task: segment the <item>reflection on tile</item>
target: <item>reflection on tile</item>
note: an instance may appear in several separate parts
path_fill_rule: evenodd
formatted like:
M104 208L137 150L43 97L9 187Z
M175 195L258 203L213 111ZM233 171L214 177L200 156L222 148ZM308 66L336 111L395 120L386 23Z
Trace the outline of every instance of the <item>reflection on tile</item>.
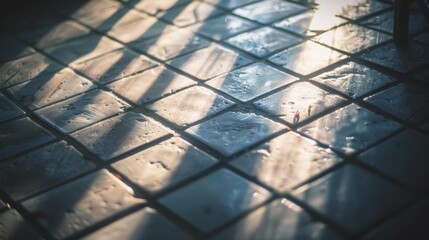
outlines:
M337 95L331 94L308 83L297 83L281 91L271 95L254 103L255 106L275 116L277 116L294 125L306 120L336 106L345 100Z
M367 94L386 85L395 81L394 78L362 65L352 62L348 63L340 66L330 71L313 78L314 81L324 84L349 96L353 98L357 98Z
M328 145L334 149L349 154L366 149L368 147L384 137L398 130L402 125L387 119L366 109L360 107L354 104L351 104L332 113L316 120L297 130L316 140Z
M91 82L67 69L64 69L57 73L35 78L28 82L23 83L7 89L14 97L17 102L20 102L31 109L36 109L68 98L93 88L94 86Z
M226 156L230 156L252 145L274 133L284 128L283 126L259 115L252 113L228 112L188 129L187 132L193 135L197 138L220 152Z
M243 33L237 36L230 38L226 42L251 54L261 58L266 56L270 54L275 51L292 46L302 41L300 38L294 36L269 27L264 27L248 32Z
M201 38L193 33L186 31L178 29L178 30L168 32L159 36L155 38L150 39L146 41L138 42L132 44L132 47L142 52L147 53L157 58L162 60L166 60L185 54L192 52L199 49L207 47L210 43L209 41Z
M209 240L240 239L268 239L272 240L293 239L309 239L332 240L344 239L331 229L322 223L316 220L297 205L286 199L280 199L260 208L235 224L211 238Z
M11 101L2 94L0 94L0 122L4 121L20 116L24 114L24 111L23 111Z
M36 111L35 113L62 132L67 133L74 131L113 115L121 112L130 107L128 104L110 94L100 90L95 90L83 94L49 106Z
M346 58L346 56L341 54L340 53L318 44L310 41L306 41L306 42L291 48L285 50L269 58L269 61L302 75L307 75L328 66Z
M427 86L419 84L404 83L395 86L384 91L369 97L364 100L370 103L381 109L394 115L406 121L413 123L421 123L429 119L429 89Z
M366 26L379 30L393 34L393 23L394 15L393 11L389 11L389 12L378 15L367 20L361 23ZM415 33L424 29L428 27L427 24L426 20L420 13L416 13L412 11L410 12L409 21L409 34Z
M179 127L185 127L190 124L203 118L208 117L233 105L233 102L225 98L206 88L200 86L196 86L182 91L155 102L148 106L149 109L157 113L157 114L173 123Z
M75 18L81 16L89 14L95 12L101 12L105 10L107 8L116 7L120 6L120 3L116 1L104 0L77 0L73 1L69 1L65 2L65 3L60 10L61 13Z
M221 169L180 189L160 199L161 203L200 230L204 232L209 232L254 206L263 202L270 196L269 192L263 188L246 180L232 172L225 169Z
M93 233L84 237L84 240L113 239L145 239L168 240L174 239L187 240L191 240L193 238L155 210L150 208L145 208L116 221Z
M44 239L30 224L26 222L22 216L15 210L12 209L7 211L0 214L0 224L1 228L0 235L0 239L29 239L40 240Z
M140 72L157 65L157 63L144 56L135 53L125 49L120 49L122 50L115 51L74 65L73 67L79 71L93 79L97 80L101 83L108 83L115 80Z
M112 91L126 98L130 101L138 105L140 105L144 103L175 92L187 86L195 85L197 83L187 78L173 72L163 67L159 66L129 77L120 80L107 85Z
M126 114L111 118L83 129L72 134L73 137L89 150L104 160L110 159L137 147L155 140L168 134L168 132L156 122L140 114L134 113L126 113Z
M6 162L0 165L0 187L10 196L16 200L30 195L84 173L94 168L94 164L84 158L77 150L63 142L59 142L32 152L10 162Z
M31 148L42 144L54 139L54 136L46 130L28 118L25 118L2 124L0 126L0 145L2 146L0 149L0 160L9 156L22 152Z
M229 15L223 15L219 17L205 21L202 23L196 24L192 26L188 29L203 35L206 37L217 40L221 40L236 34L256 27L257 25L255 23L227 14Z
M222 7L228 9L234 9L234 8L254 2L258 1L260 0L206 0L204 1L212 4L214 4L213 5Z
M0 63L3 62L10 61L18 58L24 56L28 55L34 52L34 50L17 40L11 37L7 36L0 36L0 52L3 54L0 54Z
M268 1L263 1L248 5L238 9L234 10L234 13L241 16L264 24L272 22L280 19L300 12L306 10L306 8L300 5L293 3L284 1L276 0L266 0Z
M336 14L346 18L355 20L382 10L386 9L390 7L390 5L380 1L372 0L345 0L342 4L338 5L338 4L329 0L322 0L326 4L334 4L337 6L337 10Z
M361 168L352 165L348 165L295 191L295 196L306 204L327 217L354 234L360 233L376 223L388 215L394 212L411 200L411 195L407 192Z
M57 239L63 239L87 228L119 212L136 205L144 203L145 199L134 198L132 190L113 176L106 170L101 170L38 196L25 201L21 205L34 216L39 223Z
M202 80L207 80L214 77L231 71L238 67L242 66L251 62L251 60L247 59L232 51L225 48L218 46L214 45L212 46L195 52L172 60L167 63L177 68Z
M164 12L158 13L156 16L166 21L170 22L179 27L184 27L195 23L204 21L210 18L224 13L223 11L209 4L202 2L196 1L192 1L191 3L184 6L179 7L168 10Z
M208 168L217 162L214 158L179 138L173 138L114 163L112 166L136 184L153 193L170 187Z
M380 32L363 27L351 24L348 24L334 29L320 35L312 39L315 41L332 47L348 53L355 53L389 40L392 36Z
M187 4L192 1L190 0L164 0L160 1L146 0L142 0L138 1L130 0L129 7L130 5L133 7L139 10L143 11L152 15L154 15L162 11L164 11L186 4Z
M287 191L311 177L324 171L340 161L340 158L335 155L331 150L322 148L317 146L316 142L291 132L285 134L259 146L256 148L242 155L230 163L241 171L255 178L281 192Z
M280 71L261 63L256 63L230 72L226 75L216 78L208 82L208 84L238 99L243 102L248 101L269 91L297 80L298 79Z

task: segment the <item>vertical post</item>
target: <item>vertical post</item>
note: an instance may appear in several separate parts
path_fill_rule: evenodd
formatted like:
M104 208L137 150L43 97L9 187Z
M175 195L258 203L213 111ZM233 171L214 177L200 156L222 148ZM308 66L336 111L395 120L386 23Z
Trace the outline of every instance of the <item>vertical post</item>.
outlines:
M408 36L409 13L409 0L395 0L394 11L394 42L398 44L404 44L407 42Z

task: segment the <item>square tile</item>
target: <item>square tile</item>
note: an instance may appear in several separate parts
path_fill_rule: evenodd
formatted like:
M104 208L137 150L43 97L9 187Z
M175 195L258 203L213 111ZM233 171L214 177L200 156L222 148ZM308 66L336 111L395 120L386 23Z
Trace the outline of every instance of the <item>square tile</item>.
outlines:
M78 39L77 40L60 45L45 49L45 52L52 57L66 65L69 65L90 59L99 56L103 54L123 47L122 45L105 37L101 37L95 34L91 34L86 37Z
M5 158L14 155L52 140L55 138L52 134L28 118L21 119L6 123L0 124L0 145L2 146L0 149L0 161Z
M298 13L307 9L304 6L289 2L277 0L266 0L268 1L263 1L248 5L234 10L234 13L243 17L256 21L260 23L266 24L294 14Z
M5 121L6 121L15 117L17 117L25 114L23 110L22 110L11 101L2 94L0 94L0 122Z
M321 222L316 220L297 205L286 199L278 199L265 206L260 208L244 218L213 237L208 239L213 240L236 239L268 239L272 240L289 239L311 239L338 240L343 238L330 228Z
M108 119L76 132L71 135L74 138L89 150L104 160L108 160L135 148L145 144L151 142L168 134L167 130L154 121L140 114L134 113L128 113Z
M94 85L88 80L78 75L67 69L64 69L57 73L35 78L30 81L23 83L7 89L7 91L11 93L17 102L19 102L31 109L35 109L43 107L50 104L58 102L94 88Z
M374 91L392 82L397 81L394 78L362 65L353 62L349 62L328 72L322 74L312 79L317 82L322 83L353 98L358 98L369 93Z
M223 76L215 78L215 79L208 81L208 85L212 86L226 93L243 102L245 102L279 87L290 83L299 79L261 63L256 63L233 71Z
M377 31L356 25L352 24L346 24L315 37L313 40L320 43L324 44L347 53L355 53L359 52L368 48L379 44L391 39L391 36Z
M393 34L394 11L390 11L373 17L368 19L368 20L363 21L362 24L366 26L389 33ZM426 28L428 28L426 20L420 13L415 13L417 12L410 11L409 20L409 26L408 33L410 34L418 32Z
M0 225L2 228L0 234L0 239L29 239L40 240L45 239L27 222L26 222L24 218L15 210L11 209L0 214Z
M32 214L39 223L57 239L63 239L69 237L126 209L146 202L144 199L134 197L131 189L118 179L111 174L106 170L101 170L38 196L22 202L23 207Z
M142 55L139 55L126 49L122 49L117 51L111 52L95 58L73 65L73 67L87 76L98 81L103 84L111 82L118 79L132 75L158 65L157 63Z
M180 27L184 27L195 23L204 21L210 18L224 13L225 12L217 8L212 5L202 2L196 1L192 1L191 3L178 7L167 10L168 11L158 13L157 16L159 18Z
M168 240L174 239L189 240L194 239L175 224L152 208L145 208L116 221L82 238L82 239L87 240L110 239L145 239Z
M382 92L376 94L365 99L365 101L377 107L406 121L413 123L421 123L429 119L429 89L426 85L422 84L402 83L386 90Z
M373 0L361 0L359 1L347 1L343 4L339 4L341 5L336 9L336 15L337 15L350 19L355 20L369 15L377 12L383 10L387 9L391 7L392 6L388 4L381 1ZM326 3L330 2L329 0L325 0Z
M234 16L229 14L225 15L196 24L188 28L188 29L198 33L206 37L216 40L221 40L229 37L238 33L246 31L253 28L257 27L258 25L254 23Z
M186 131L226 156L230 156L260 141L274 133L284 128L283 126L259 115L252 113L228 112L188 129Z
M227 169L221 169L184 187L179 189L172 193L160 199L160 203L200 230L207 233L213 230L247 210L265 201L271 194L263 188L246 180Z
M110 94L100 90L94 90L49 106L36 111L35 113L56 128L65 133L71 132L121 112L130 107L128 104Z
M226 42L255 56L261 58L266 56L278 50L289 47L303 41L301 39L294 36L269 27L263 27L258 29L248 32L243 33L226 40Z
M364 150L384 137L398 130L402 125L387 119L382 116L353 104L351 104L334 112L316 120L297 130L305 134L310 137L327 145L331 148L346 154L351 154L358 151Z
M159 66L129 77L119 80L107 85L112 91L125 98L137 105L140 105L152 100L174 93L179 90L188 86L195 85L196 83L188 78L171 71L161 66Z
M248 175L257 179L280 192L285 192L314 176L328 169L342 160L329 149L325 149L318 146L315 141L302 137L295 133L289 132L275 138L240 156L231 162L231 165Z
M429 64L429 47L422 45L411 43L411 42L405 45L396 45L392 43L383 46L375 49L362 55L361 58L371 62L402 73L406 73L424 65Z
M94 168L94 164L87 160L73 147L62 141L32 152L16 159L11 162L6 162L0 165L0 186L9 196L16 200L26 197L55 185L59 184L69 179L84 173Z
M310 41L306 41L306 42L285 50L270 57L268 60L273 63L281 66L286 69L290 70L297 73L301 75L308 75L312 73L328 66L346 58L346 56L338 52L318 44Z
M38 76L42 76L56 71L60 70L61 66L48 59L40 54L34 54L29 56L25 57L12 61L0 65L0 88L3 88L15 85L29 80Z
M131 44L133 48L141 52L146 53L155 57L161 60L166 60L204 48L210 45L210 41L203 39L191 32L178 29L174 31L170 31L155 38L152 38L146 41L138 42Z
M277 116L286 121L290 124L295 125L304 121L310 118L312 118L344 102L344 99L336 95L327 92L306 82L300 82L258 101L254 103L255 106L275 116Z
M179 92L164 98L151 104L147 107L154 112L179 127L184 127L197 121L210 116L233 105L234 103L227 99L206 88L199 86L195 86Z
M158 144L152 147L120 160L112 165L117 170L137 185L147 190L152 193L158 192L173 186L194 175L218 163L214 158L179 138L175 137Z
M392 177L412 188L422 191L428 191L429 187L423 183L428 181L429 163L426 158L429 156L429 138L419 133L409 130L403 132L360 154L358 158L367 164Z
M273 24L273 26L279 28L287 30L293 32L302 36L313 36L319 33L330 29L341 24L346 22L346 20L330 14L329 13L330 8L328 9L324 8L310 11L294 16L286 18Z
M8 36L1 36L0 39L0 52L2 53L0 56L0 63L10 61L30 54L34 52L34 50L23 43L22 43L16 39Z
M228 9L233 9L253 2L260 1L258 0L205 0L205 2L207 2L216 6L220 6L220 7Z
M182 5L187 4L191 2L191 0L164 0L160 1L144 0L130 0L128 5L152 15L155 15L160 12L168 10L172 8L175 8Z
M207 80L216 76L226 73L235 69L239 67L250 63L252 61L247 58L241 56L237 53L222 47L215 45L211 46L211 47L199 50L193 53L182 56L169 61L168 64L202 80Z

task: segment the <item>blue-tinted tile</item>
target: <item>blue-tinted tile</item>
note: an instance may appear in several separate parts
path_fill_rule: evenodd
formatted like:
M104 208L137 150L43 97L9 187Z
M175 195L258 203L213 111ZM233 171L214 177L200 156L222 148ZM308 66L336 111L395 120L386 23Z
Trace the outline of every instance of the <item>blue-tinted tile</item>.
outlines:
M20 116L24 114L24 111L22 110L11 101L2 94L0 94L0 122L4 121Z

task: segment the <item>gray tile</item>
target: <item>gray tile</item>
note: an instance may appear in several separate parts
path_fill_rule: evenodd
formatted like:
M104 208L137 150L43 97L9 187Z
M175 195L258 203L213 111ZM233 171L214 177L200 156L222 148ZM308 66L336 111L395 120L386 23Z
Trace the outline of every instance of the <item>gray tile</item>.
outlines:
M17 211L12 209L2 213L0 213L0 226L2 226L0 233L0 239L33 239L35 240L44 239L30 224L26 222L23 218Z
M358 158L367 164L392 177L412 188L422 191L428 191L429 187L425 184L429 179L427 172L429 172L429 162L426 160L429 155L429 138L423 135L413 131L408 130L403 132L360 154Z
M368 48L384 42L391 39L391 36L377 31L360 26L352 24L346 24L315 37L313 40L320 43L324 44L339 50L349 53L354 53L359 52Z
M271 95L254 103L255 106L273 115L277 116L286 121L290 124L294 125L320 114L336 106L344 101L344 99L336 95L327 92L306 82L302 82L293 85L281 91Z
M362 55L361 58L371 62L402 73L406 73L424 65L429 63L429 47L422 45L411 43L404 45L396 45L391 43L375 49Z
M393 23L394 15L393 11L390 11L370 18L369 19L362 22L363 25L379 30L393 34ZM415 33L424 29L428 27L427 24L426 19L419 13L417 13L412 11L410 12L409 21L409 26L408 33L410 34Z
M143 0L131 0L128 5L132 5L135 8L150 14L154 15L160 12L168 10L191 2L191 0L165 0L161 1Z
M217 162L214 158L179 138L175 137L123 159L113 164L112 166L133 182L152 193L160 191L175 185L192 176L212 166Z
M219 17L205 21L201 23L193 25L189 29L200 34L212 39L217 40L221 40L229 37L238 33L246 31L252 28L254 28L259 25L252 22L227 14L228 15L223 15Z
M303 133L314 139L326 144L331 148L349 154L366 149L368 147L388 135L400 129L401 125L393 121L387 119L366 109L360 107L354 104L351 104L334 112L316 120L297 130Z
M245 102L279 87L290 83L299 79L261 63L256 63L230 72L226 75L216 78L208 82L208 84L230 95L243 102Z
M188 129L187 132L193 135L197 138L220 152L226 156L230 156L262 140L272 134L284 128L283 126L259 115L252 113L228 112Z
M178 29L174 31L170 31L155 38L150 39L146 41L138 42L132 44L132 47L144 53L146 53L155 57L162 60L167 60L181 55L186 54L205 47L209 46L210 42L197 36L193 33L183 30Z
M310 41L306 41L306 42L285 50L269 58L269 61L302 75L308 75L314 72L326 67L339 61L346 58L346 56L328 48L318 44Z
M23 111L11 101L2 94L0 94L0 122L4 121L20 116L24 114L24 111Z
M16 101L21 103L32 109L40 108L50 104L55 103L89 90L95 86L91 82L67 69L64 69L57 73L35 78L30 81L23 83L7 89L12 94Z
M140 105L144 103L164 96L175 92L187 86L195 85L197 83L187 78L173 72L163 67L160 66L120 80L107 85L114 92L124 97L135 104Z
M369 15L388 8L392 6L389 4L374 0L362 0L360 1L346 1L345 4L340 4L337 8L335 14L349 19L355 20Z
M106 170L101 170L38 196L22 202L23 207L31 214L33 214L38 222L57 239L63 239L81 231L119 212L136 205L144 203L144 199L134 197L131 189L111 174Z
M61 66L51 61L42 55L38 54L34 54L29 56L25 57L12 61L0 65L0 88L3 88L15 85L29 80L38 76L42 76L60 70Z
M407 192L361 168L351 165L347 165L324 177L301 188L297 189L294 193L296 198L302 201L323 215L354 234L361 233L388 215L393 213L410 201L412 196Z
M50 124L57 128L64 133L69 133L113 115L121 112L130 107L128 104L110 94L100 90L94 90L49 106L36 111L34 112Z
M234 13L241 16L264 24L272 22L279 19L301 12L307 9L301 5L299 5L294 3L277 0L270 0L266 1L263 1L248 5L238 9L234 10Z
M340 66L330 71L313 78L314 81L324 84L353 98L358 98L369 93L378 89L392 82L397 81L394 78L362 65L352 62L347 62L349 63Z
M339 157L333 153L330 149L325 149L320 147L313 141L307 138L302 137L292 132L288 132L265 143L233 160L231 165L250 176L255 178L281 192L287 191L308 179L328 169L337 163L341 161Z
M429 119L429 88L422 84L402 83L386 90L382 92L376 94L365 99L365 101L373 105L406 121L413 123L421 123Z
M179 57L167 62L170 65L196 77L202 80L207 80L216 76L226 73L251 62L251 60L241 56L237 53L227 49L214 45L213 46Z
M135 74L157 65L157 63L142 55L139 55L135 53L125 49L120 50L105 54L101 56L73 65L73 69L74 68L91 78L96 80L104 84L125 77Z
M186 186L160 199L161 203L172 211L203 232L209 232L237 216L252 207L263 202L271 195L267 190L248 181L228 170L221 169L213 173Z
M5 192L15 200L23 198L38 192L52 186L63 182L71 178L87 172L96 166L84 158L76 149L64 142L59 142L32 152L10 162L6 162L0 165L0 185Z
M164 98L149 105L148 108L179 127L184 127L197 121L210 116L233 105L234 103L227 99L206 88L200 86L196 86L179 92Z
M74 138L93 153L98 155L101 159L106 160L110 159L124 153L137 147L153 141L168 134L168 132L156 122L140 114L134 113L128 113L126 114L111 118L81 130L72 134L73 139Z
M303 41L301 39L294 36L269 27L263 27L258 29L240 34L229 39L226 42L255 56L261 58L266 56L278 50L289 47Z
M25 118L2 124L0 126L0 145L2 146L0 149L0 159L5 158L29 149L36 146L40 145L54 139L54 136L37 124L28 118Z
M295 239L326 239L324 240L344 239L327 226L319 221L316 220L297 205L286 199L278 199L267 205L262 207L257 210L213 237L209 240L240 239L268 239L272 240Z
M9 36L1 36L0 39L0 52L3 52L0 56L0 62L4 62L13 60L30 54L34 52L34 50L26 45L15 39Z
M146 239L167 240L176 239L191 240L193 238L155 210L150 208L144 208L144 209L136 212L118 220L117 221L106 226L87 236L82 238L86 240L109 239L127 239L131 240Z
M205 21L209 18L225 13L218 8L217 8L212 5L202 2L197 1L193 1L186 5L170 9L164 12L157 13L157 17L161 19L169 22L175 25L180 27L184 27L195 23Z

